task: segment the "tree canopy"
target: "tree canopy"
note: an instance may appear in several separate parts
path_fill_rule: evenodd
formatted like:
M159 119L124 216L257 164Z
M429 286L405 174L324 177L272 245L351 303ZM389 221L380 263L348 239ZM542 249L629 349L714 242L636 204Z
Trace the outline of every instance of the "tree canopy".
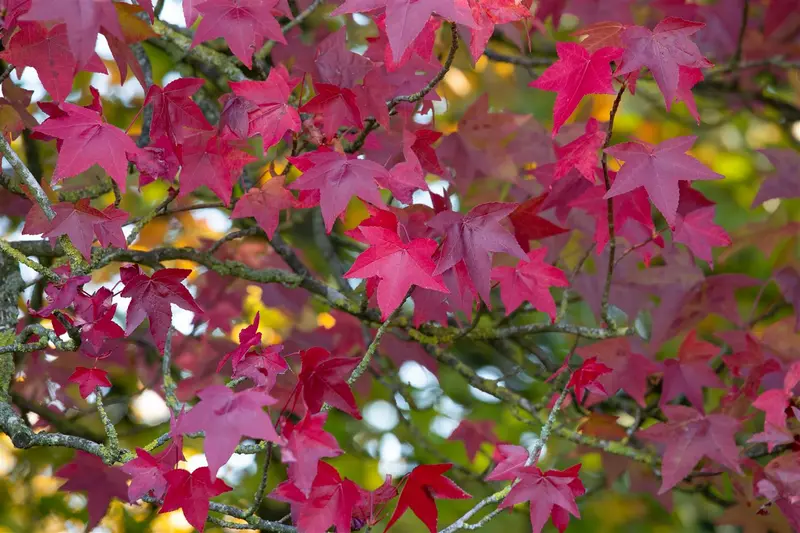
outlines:
M0 154L0 435L0 528L9 531L261 531L288 533L371 531L650 531L776 533L800 531L800 119L800 1L794 0L0 0Z

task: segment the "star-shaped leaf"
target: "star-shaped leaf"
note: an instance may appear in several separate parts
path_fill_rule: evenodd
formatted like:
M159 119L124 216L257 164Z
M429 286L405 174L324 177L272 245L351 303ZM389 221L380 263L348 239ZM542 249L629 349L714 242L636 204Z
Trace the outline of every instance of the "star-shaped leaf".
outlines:
M547 248L539 248L529 252L526 261L520 261L516 267L498 266L492 272L492 279L500 281L500 291L506 314L509 315L525 301L529 302L537 309L548 314L554 322L556 314L556 306L549 289L553 287L566 287L569 283L563 271L544 262Z
M166 268L156 271L151 277L146 275L137 265L124 267L120 271L121 278L124 288L120 295L131 299L127 312L126 335L130 335L145 319L149 317L149 328L159 350L163 352L166 340L167 333L172 322L171 303L186 310L201 314L202 310L196 303L190 292L181 283L191 272L191 270Z
M490 301L491 256L495 252L504 252L524 260L529 259L515 239L499 222L516 209L517 205L508 203L488 203L477 206L465 215L451 211L441 212L428 222L428 226L445 237L440 257L434 275L440 274L456 266L462 260L470 277L485 303Z
M262 392L250 389L238 393L223 385L211 385L197 393L201 401L188 412L181 427L184 434L205 431L204 449L212 476L216 476L217 471L229 460L243 436L260 439L281 444L284 440L276 433L269 415L262 408L274 404L277 400Z
M160 513L175 511L181 509L186 520L196 529L202 533L208 516L210 499L224 493L233 490L220 479L212 479L209 467L200 467L190 473L186 470L179 469L168 472L164 476L167 482L166 491Z
M529 85L543 90L557 92L554 113L553 136L557 134L561 127L575 110L584 96L590 94L614 94L610 62L617 60L622 54L622 49L611 47L602 48L590 54L577 43L558 42L556 46L559 59L544 71L541 76Z
M696 136L687 136L669 139L657 145L641 142L628 142L612 146L605 151L616 158L625 162L618 172L611 188L604 198L612 198L632 191L643 186L650 199L671 226L675 224L679 198L679 181L712 180L725 177L712 171L693 157L685 153L695 144Z
M298 376L297 395L302 398L308 410L312 413L319 413L324 403L328 403L357 419L361 419L353 394L347 382L352 372L359 362L359 358L347 357L333 357L330 352L320 347L314 347L301 352L302 367Z
M452 468L452 464L436 464L432 465L420 465L414 468L407 477L396 507L384 531L388 531L409 508L425 525L431 533L435 533L437 529L438 512L435 501L437 499L468 499L472 497L443 474Z
M432 257L438 247L436 241L429 239L414 239L404 244L396 232L378 227L360 227L361 233L370 247L357 257L349 271L344 274L344 278L378 278L378 302L384 321L403 301L412 285L442 292L449 292L442 282L441 277L433 274L436 267Z

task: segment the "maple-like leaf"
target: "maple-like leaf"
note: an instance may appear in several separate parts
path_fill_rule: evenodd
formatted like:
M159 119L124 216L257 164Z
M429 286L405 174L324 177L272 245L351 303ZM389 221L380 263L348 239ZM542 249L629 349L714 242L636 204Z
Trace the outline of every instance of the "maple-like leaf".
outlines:
M586 36L580 42L581 46L585 48L588 52L592 53L602 48L607 47L621 48L624 46L621 37L622 32L629 26L620 22L608 21L602 21L591 24L572 33L573 36ZM565 0L549 0L556 2Z
M676 17L666 17L652 30L639 26L630 26L622 32L621 39L625 47L620 66L615 75L620 76L637 72L643 67L648 67L665 99L666 108L669 110L676 97L681 73L679 67L706 68L713 66L701 53L697 46L689 37L703 28L706 24L684 20Z
M298 530L304 533L324 533L334 526L337 533L349 533L351 529L354 511L360 499L359 487L353 482L347 479L342 479L334 467L324 462L319 462L318 473L315 479L310 493L307 497L294 484L291 480L283 482L269 495L271 499L290 503L294 520Z
M205 83L204 79L187 77L175 80L166 85L163 89L156 84L150 85L143 105L152 104L153 108L152 120L150 126L150 137L155 140L163 136L168 137L174 146L183 144L187 135L199 130L212 130L213 128L203 114L201 109L191 98Z
M224 355L218 364L216 372L220 372L229 359L234 370L251 349L261 345L262 334L258 331L260 316L260 312L257 312L251 325L244 328L240 331L238 336L239 340L239 345L234 350L229 352Z
M186 142L182 147L182 168L180 176L181 184L178 197L184 197L205 184L215 195L227 205L230 201L234 184L240 175L244 166L249 163L255 161L254 157L241 149L246 146L242 141L226 139L211 132L200 131L188 138Z
M561 147L556 147L556 153L558 158L552 180L557 180L567 175L572 169L576 169L582 176L592 183L596 181L596 169L599 164L599 152L605 140L606 133L600 129L598 121L593 118L587 122L584 133L573 141Z
M492 272L492 280L499 280L501 298L505 307L506 316L510 314L525 301L529 302L537 309L549 315L553 322L556 316L556 306L549 289L553 287L565 287L569 285L568 281L563 271L544 262L547 251L547 247L529 251L526 261L520 261L516 267L499 266L494 268Z
M724 229L713 222L715 211L714 207L706 207L695 210L683 217L678 219L673 236L675 241L686 245L693 254L709 263L713 267L712 247L716 246L720 247L729 246L731 242L730 238Z
M248 68L252 68L252 59L254 52L259 51L267 38L286 45L286 41L280 26L273 14L280 0L208 0L197 4L195 9L203 15L192 41L192 47L210 39L223 38L233 54Z
M437 499L468 499L472 497L452 481L443 475L452 468L452 464L435 464L431 465L420 465L414 468L407 477L396 507L384 531L388 531L409 508L425 525L431 533L436 533L437 527L438 512L435 501Z
M377 227L360 227L361 233L370 247L357 257L351 268L344 274L344 278L377 278L378 303L384 320L403 302L410 288L416 286L442 292L448 292L440 277L433 274L436 267L432 257L438 247L436 241L429 239L414 239L404 244L396 232Z
M668 418L669 422L657 424L637 433L641 438L661 443L666 447L662 463L662 482L659 494L665 493L686 477L704 456L740 474L739 453L734 437L739 427L739 421L725 414L715 414L705 415L689 407L682 406L666 405L661 408Z
M712 171L693 157L685 153L694 145L696 137L692 136L671 138L655 146L641 141L621 143L608 148L606 152L616 158L625 162L618 172L611 188L604 198L612 198L632 191L640 187L644 188L653 203L670 225L675 224L679 198L679 181L712 180L725 177Z
M132 477L131 483L128 488L128 494L129 502L133 503L148 494L152 494L155 498L162 498L167 488L166 474L170 472L174 466L158 457L155 457L148 452L141 448L136 448L136 457L123 465L121 469Z
M244 99L249 105L246 112L248 121L247 136L261 135L265 151L280 141L289 131L299 132L301 128L301 120L297 109L288 103L289 96L297 82L290 80L289 74L283 65L278 65L270 70L267 80L263 81L252 81L230 82L230 87L234 94Z
M294 484L307 498L310 494L313 483L318 471L319 459L340 456L343 452L339 447L335 437L323 429L327 419L328 413L318 413L314 414L306 413L303 419L294 426L287 424L283 435L287 441L281 449L281 460L285 463L289 463L289 477Z
M324 39L317 47L314 62L316 73L313 80L349 89L355 88L358 80L362 80L375 66L371 60L364 56L349 50L347 44L347 29L342 28Z
M554 113L553 136L557 134L561 127L575 110L583 97L589 94L615 94L612 82L611 62L622 56L622 49L611 47L604 47L590 54L586 49L575 43L559 42L555 45L559 59L544 71L541 76L529 85L543 90L557 92Z
M198 392L198 397L202 400L188 412L181 427L184 433L192 433L205 430L204 450L212 476L216 476L217 471L229 460L243 436L261 439L279 444L284 441L276 433L269 415L262 408L278 401L263 392L250 389L239 392L235 392L224 385L212 385Z
M130 335L145 319L149 317L149 330L159 350L163 352L167 334L172 322L171 303L194 313L203 314L202 310L196 303L190 292L180 282L190 275L192 270L166 268L156 271L151 277L146 275L137 265L120 268L120 275L124 288L121 293L122 297L132 298L127 311L126 335Z
M328 351L320 347L314 347L300 353L302 363L301 370L298 376L297 395L302 398L308 410L312 413L318 413L326 402L360 420L361 417L352 392L347 382L352 372L359 362L359 358L347 357L335 357Z
M605 390L607 395L613 394L621 389L627 393L642 407L646 406L645 395L647 391L648 377L660 371L660 366L643 355L632 351L629 340L622 338L605 340L586 346L578 348L577 353L586 360L593 358L611 369L611 372L598 377L597 381ZM590 394L588 405L592 404L592 398Z
M377 163L364 159L354 159L333 151L318 150L290 160L304 173L299 178L290 184L291 189L305 191L319 191L319 201L326 228L329 234L337 217L343 213L351 199L356 196L367 202L377 206L383 205L376 179L388 179L388 171Z
M14 33L0 57L17 68L18 75L26 67L34 67L42 84L55 102L61 102L67 98L72 90L74 77L78 69L76 60L68 45L66 24L58 24L49 29L44 25L33 22L22 22L18 32ZM105 74L106 69L99 57L94 54L84 69L90 71Z
M73 244L83 255L87 260L91 258L91 245L96 236L104 247L115 246L124 249L127 245L125 237L121 226L127 222L128 214L112 205L108 206L101 211L92 207L89 199L82 199L73 204L63 202L54 205L53 209L56 214L55 218L47 224L47 230L43 233L44 237L53 239L61 235L67 235Z
M698 339L695 331L691 331L686 337L679 348L677 359L668 359L664 361L664 374L660 401L662 406L678 396L683 394L696 409L703 412L703 387L714 388L724 388L723 384L708 363L720 350L714 345Z
M794 395L794 389L800 381L800 363L794 363L789 368L784 377L782 389L771 389L764 392L751 404L757 409L765 412L765 430L771 425L777 428L786 428L787 412L791 413L790 409Z
M126 133L114 126L105 122L99 112L65 102L61 106L64 115L50 117L34 130L38 133L62 140L52 182L57 183L65 178L74 176L88 169L94 164L99 165L112 177L122 191L126 190L126 183L128 158L136 155L140 150Z
M399 62L409 46L422 31L432 15L436 14L452 22L472 27L475 23L467 2L463 0L430 0L422 2L415 0L345 0L331 15L372 11L381 8L385 8L387 22L386 27L389 43L391 47L394 61Z
M478 205L465 215L451 211L441 212L426 224L445 238L434 275L440 274L456 266L459 262L463 261L470 278L485 303L490 301L491 258L493 252L503 252L525 260L529 259L515 239L499 222L516 209L516 204L498 202Z
M80 67L87 64L93 56L98 35L102 28L119 39L125 40L114 3L109 0L60 0L56 3L49 0L32 0L29 10L19 20L30 20L47 21L60 20L65 23L70 47Z
M397 489L393 486L391 476L387 475L382 485L372 491L357 487L360 497L354 508L352 513L351 530L359 530L366 526L374 526L383 519L383 515L382 511L385 507L386 503L396 497L398 493Z
M175 511L181 509L186 520L196 529L202 533L208 516L210 499L224 493L233 490L220 479L213 479L209 467L201 467L191 472L180 469L169 471L164 476L167 482L166 491L160 513Z
M601 376L611 373L612 369L601 362L598 362L597 357L592 357L584 360L580 367L575 370L571 375L566 387L573 388L579 402L583 401L585 391L589 390L596 393L607 394L602 384L598 380Z
M498 507L504 509L523 502L530 501L530 519L533 533L540 533L549 519L552 519L553 525L562 533L568 525L570 515L580 519L580 515L575 499L585 493L585 489L578 475L581 465L579 464L562 471L558 470L549 470L544 472L536 466L524 466L518 470L520 482L513 486L508 494Z
M496 465L490 474L486 476L485 481L513 481L519 476L520 470L528 460L530 455L529 451L523 446L507 444L498 444L493 455L493 459Z
M761 152L775 168L775 172L768 176L766 180L762 183L751 207L754 207L768 200L778 198L795 198L800 197L800 153L792 149L762 149Z
M128 494L128 474L119 469L107 466L100 457L83 451L77 451L72 461L59 469L54 473L55 477L67 479L67 483L62 484L59 490L70 492L85 492L87 499L87 508L89 520L87 526L88 530L93 529L103 518L113 497L127 502Z
M94 393L97 387L111 387L111 383L108 379L108 373L102 369L93 368L77 367L72 375L68 379L68 381L79 385L79 391L82 398L87 398L90 394Z
M448 440L459 440L463 442L466 450L467 456L471 462L474 462L476 456L481 446L484 442L494 443L498 440L494 433L495 421L489 420L474 421L466 419L461 421L448 438Z
M239 362L236 366L232 375L233 380L242 377L246 377L255 383L257 387L268 393L275 384L278 376L284 373L289 369L285 359L279 354L283 347L282 345L271 345L263 349L247 353Z
M334 85L321 83L314 83L314 90L316 95L299 109L299 112L321 115L323 123L322 131L326 137L330 139L334 137L341 126L359 128L363 128L362 118L356 95L352 90Z
M231 219L238 219L253 216L258 224L267 234L270 239L273 237L279 223L281 211L294 206L295 198L284 186L285 176L275 176L265 182L258 188L252 188L239 198L231 214Z
M795 327L795 331L800 331L800 271L792 267L787 266L775 273L775 281L779 288L785 300L793 306L795 313L796 320Z
M542 239L567 232L568 230L563 228L538 214L543 210L547 195L544 194L540 196L531 198L520 204L508 217L514 228L514 234L521 248L526 252L530 252L530 241Z

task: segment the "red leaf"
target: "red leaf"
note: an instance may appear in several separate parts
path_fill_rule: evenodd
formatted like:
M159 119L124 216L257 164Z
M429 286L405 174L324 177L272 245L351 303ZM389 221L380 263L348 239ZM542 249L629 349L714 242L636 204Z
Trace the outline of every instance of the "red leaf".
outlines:
M61 20L66 24L68 41L79 66L86 65L94 55L95 47L98 34L102 28L121 40L126 40L118 21L117 11L113 3L109 0L60 0L56 3L49 0L32 0L30 10L19 19L44 21Z
M152 455L141 448L136 448L137 457L121 466L122 470L133 478L128 488L128 498L130 503L134 503L145 495L150 494L159 499L163 497L167 488L166 474L173 470L174 466Z
M779 288L785 300L793 306L795 313L796 320L795 325L795 331L800 331L800 271L788 265L775 273L775 281Z
M599 163L599 152L605 140L606 133L599 129L598 121L592 117L586 124L584 134L562 147L555 147L558 158L553 177L554 181L566 176L572 169L576 169L584 178L594 184L596 180L596 169Z
M697 340L695 331L691 331L686 337L679 348L678 359L668 359L664 361L664 373L660 403L662 407L668 402L683 393L691 404L700 412L704 411L703 387L716 388L725 388L723 384L707 362L718 353L719 349L713 344Z
M44 237L54 239L61 235L67 235L75 246L87 260L91 258L91 245L96 236L104 247L115 246L121 248L127 248L127 243L121 226L127 222L128 213L110 205L101 211L91 207L89 199L81 199L76 204L66 203L58 203L53 206L56 216L53 220L47 223L47 230L43 233Z
M611 61L618 60L622 53L621 49L610 47L602 48L591 54L577 43L558 42L556 46L559 60L545 70L539 78L532 82L530 86L544 90L557 92L554 113L553 137L557 133L576 108L583 97L589 94L615 94L612 84Z
M520 482L512 487L509 493L498 507L504 509L523 502L530 501L530 518L533 533L540 533L550 518L560 533L565 530L569 521L569 514L580 519L580 514L574 499L584 494L586 490L578 476L581 465L579 464L562 471L552 470L544 472L535 466L520 467L519 474Z
M282 444L283 439L276 434L271 420L268 414L264 412L263 407L274 404L277 400L262 392L250 389L238 393L223 385L212 385L197 393L200 400L185 416L181 429L184 434L205 431L204 451L207 457L211 475L215 477L217 472L230 458L243 436L257 438L276 443Z
M330 352L321 347L313 347L300 353L302 364L300 373L298 377L297 395L302 397L307 409L312 413L320 412L322 406L326 402L360 420L361 416L359 412L352 392L347 381L355 367L359 364L359 359L350 357L332 357Z
M689 407L666 405L662 407L670 422L657 424L637 433L642 438L664 444L666 448L662 463L662 484L658 494L663 494L684 479L704 456L741 474L739 463L739 451L733 438L739 427L739 422L732 417L722 414L705 415Z
M420 465L414 468L407 477L396 508L391 517L384 531L388 531L401 516L410 508L432 533L436 533L437 527L438 511L436 507L435 499L468 499L472 497L443 474L452 468L452 464L436 464L434 465Z
M760 151L775 168L775 172L768 176L761 186L750 207L754 207L768 200L778 198L793 198L800 197L800 154L794 149L764 149Z
M786 428L787 412L792 405L792 399L794 396L794 389L800 381L800 363L796 362L790 366L783 380L783 389L774 389L768 390L756 398L752 405L757 409L765 412L766 416L765 421L765 431L770 425L778 428Z
M686 153L697 139L692 136L670 138L657 145L641 142L630 142L618 144L607 149L606 152L616 158L625 162L620 169L612 186L604 198L612 198L632 191L641 187L645 189L650 199L671 226L675 223L679 199L679 181L688 181L721 179L725 177L713 171Z
M621 34L628 26L620 22L606 21L593 23L572 33L573 36L586 36L580 43L588 52L592 53L604 47L623 48ZM553 0L557 2L565 0Z
M382 485L373 491L369 491L357 486L360 498L353 510L351 530L359 530L366 526L374 526L383 519L382 510L387 502L395 498L398 494L397 490L392 484L391 476L387 476Z
M431 258L439 246L433 239L414 239L407 243L403 243L397 233L383 228L366 226L360 228L361 233L371 247L358 256L349 271L344 274L344 278L378 278L378 303L384 320L402 303L411 287L416 286L442 292L449 292L442 282L441 276L434 276L435 263Z
M196 529L202 533L208 516L209 508L209 500L232 489L219 479L211 479L209 467L202 467L190 472L183 470L173 470L165 474L167 485L163 503L159 513L169 512L181 509L186 520Z
M252 381L262 390L268 393L274 386L278 375L285 373L289 369L285 359L279 354L283 347L282 345L272 345L254 352L248 352L237 365L231 377L235 379L242 377L247 377Z
M314 83L314 89L316 96L301 107L298 112L322 115L323 125L322 131L327 138L333 139L341 126L363 128L362 118L355 94L352 90L325 83Z
M602 384L597 381L599 377L612 372L611 368L597 361L597 357L593 357L585 359L581 366L572 373L567 384L567 388L573 388L579 402L583 401L585 390L607 394Z
M377 163L364 159L352 159L340 153L326 150L318 150L290 160L304 172L302 176L290 184L291 189L305 191L319 191L321 209L327 232L331 231L336 218L344 212L354 195L376 206L383 206L376 179L388 179L388 171Z
M35 132L63 140L59 150L59 155L53 175L53 183L57 183L68 177L74 176L88 169L94 164L99 165L112 177L122 191L126 190L126 183L128 158L136 155L140 151L131 138L118 128L104 122L101 113L66 102L60 105L64 115L52 116L34 130Z
M706 24L684 20L676 17L667 17L656 26L653 31L640 26L631 26L625 29L620 37L626 47L619 68L615 73L615 77L637 72L644 66L649 69L664 97L667 110L669 110L676 97L681 73L679 67L706 68L713 66L701 53L696 45L689 37L704 27Z
M643 355L633 352L627 339L621 338L604 340L578 349L578 354L586 360L593 358L610 368L611 372L598 377L597 383L605 389L607 395L614 395L619 389L623 390L642 407L646 406L645 395L647 391L648 377L660 371L660 366ZM592 404L591 395L588 404Z
M295 198L284 186L285 177L277 176L268 180L259 188L252 188L238 200L231 214L231 219L238 219L253 216L259 225L267 234L271 240L279 224L281 210L287 209L294 206Z
M183 144L187 136L199 130L213 130L198 105L191 98L204 84L205 80L198 78L181 78L171 82L163 88L154 84L148 89L144 104L153 103L153 113L150 128L150 138L156 140L165 135L170 140L173 146Z
M254 157L243 151L240 147L245 146L241 141L230 141L210 132L198 132L187 139L182 148L182 157L181 184L179 197L183 197L202 186L206 186L222 201L227 205L230 201L234 184L240 175L244 166L256 160Z
M530 240L540 240L552 236L561 234L567 232L568 230L559 226L548 220L538 215L542 208L543 203L547 198L547 194L531 198L522 203L508 216L514 228L514 234L523 251L530 252Z
M306 533L324 533L334 526L337 533L350 533L354 511L360 499L359 488L354 482L346 479L342 480L335 468L324 462L320 462L318 472L308 498L290 481L283 482L270 494L270 498L280 501L290 502L291 506L293 519L299 531Z
M34 67L45 89L56 103L64 101L72 90L74 77L78 70L77 63L68 45L66 24L58 24L48 30L43 24L22 22L19 30L11 37L6 49L0 55L4 60L16 67L19 75L24 67ZM105 74L106 69L99 57L92 52L91 60L84 68L90 71Z
M428 0L424 2L413 0L346 0L331 14L335 16L347 13L365 12L385 7L387 32L395 63L399 62L409 46L422 31L434 13L450 21L471 27L475 25L473 18L465 2L457 0Z
M262 334L258 332L260 312L257 312L254 318L253 324L243 329L239 333L239 344L236 349L225 354L218 364L216 372L220 372L229 359L234 371L250 350L261 345Z
M466 450L467 456L471 462L474 462L476 456L483 442L494 443L498 440L494 433L494 427L497 423L491 420L473 421L465 419L461 421L448 438L448 440L459 440L463 442Z
M288 103L289 96L297 82L290 81L289 74L283 65L279 65L271 69L266 81L252 81L230 82L232 92L250 104L247 114L248 122L247 136L261 135L265 151L280 141L289 131L296 132L301 131L301 121L298 111Z
M440 212L427 225L445 237L437 266L434 275L441 274L463 261L470 278L485 302L490 302L491 257L493 252L503 252L527 261L527 257L513 236L499 222L516 209L517 205L509 203L487 203L476 206L466 216L452 211Z
M709 263L713 268L712 246L725 247L731 244L730 238L724 229L713 222L715 211L714 207L705 207L693 211L682 218L678 219L673 236L675 241L686 245L693 254Z
M269 39L286 45L283 33L273 13L279 5L279 0L208 0L197 4L196 8L203 16L192 41L192 47L210 39L223 38L233 54L249 68L252 68L252 55L262 48L265 40Z
M527 261L519 262L516 267L498 266L492 272L492 280L499 280L501 296L505 309L506 315L509 315L525 301L529 302L537 309L548 314L553 322L555 321L556 313L556 306L549 289L554 286L559 287L565 287L569 285L568 281L562 270L543 262L548 249L540 248L528 252Z
M294 484L307 498L310 494L314 480L317 475L320 459L339 456L343 453L334 436L327 432L323 428L327 420L328 413L319 413L313 414L307 413L300 422L293 426L288 423L285 427L284 436L287 440L286 445L281 448L281 461L290 464L289 471L289 478Z
M174 304L186 310L201 314L203 313L188 290L181 283L191 272L191 270L166 268L157 271L150 277L143 273L138 265L120 268L120 273L122 282L124 286L121 296L131 299L127 312L126 335L130 335L145 319L149 317L149 329L158 349L163 352L168 330L172 322L172 312L170 304Z
M128 488L127 483L129 476L122 470L105 465L101 458L83 451L77 451L72 462L62 467L54 473L55 477L67 479L66 483L61 486L59 490L70 492L85 492L87 497L87 508L89 519L86 529L91 530L103 519L113 497L127 502L128 496Z
M68 381L79 385L79 391L82 398L86 398L95 391L98 386L103 387L111 387L111 383L108 379L106 371L100 369L94 368L77 367L74 373L68 379Z
M496 465L490 474L485 477L486 481L513 481L519 476L520 470L528 460L530 455L528 450L522 446L506 444L497 444L493 458Z

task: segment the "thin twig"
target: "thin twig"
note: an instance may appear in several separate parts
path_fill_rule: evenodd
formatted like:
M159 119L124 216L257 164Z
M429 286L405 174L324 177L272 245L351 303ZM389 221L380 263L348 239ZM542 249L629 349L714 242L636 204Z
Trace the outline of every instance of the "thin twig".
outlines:
M615 262L616 244L616 236L614 215L613 198L607 198L608 247L609 247L606 278L601 299L601 311L603 320L610 329L615 330L617 326L609 314L609 298L611 287ZM608 164L608 157L606 150L610 145L611 140L613 133L614 122L623 95L627 86L623 83L616 96L610 112L608 127L606 138L602 147L602 164L604 184L607 193L611 187Z

